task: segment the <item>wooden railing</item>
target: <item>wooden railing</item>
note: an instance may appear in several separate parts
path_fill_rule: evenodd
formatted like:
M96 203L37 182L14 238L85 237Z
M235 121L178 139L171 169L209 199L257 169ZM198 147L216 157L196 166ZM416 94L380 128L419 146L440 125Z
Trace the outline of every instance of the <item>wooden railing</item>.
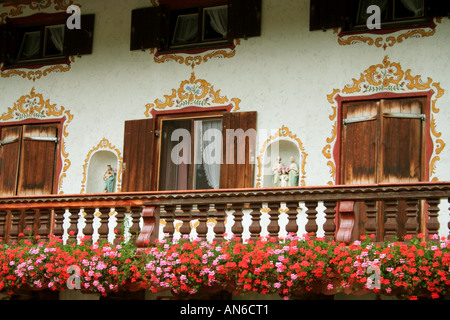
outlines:
M49 233L67 240L79 240L83 236L90 236L91 241L106 240L112 242L121 241L121 236L137 235L137 247L149 246L158 238L187 236L219 241L232 235L244 239L256 239L262 236L284 236L290 232L300 236L307 233L347 243L358 238L362 234L375 234L378 241L391 241L396 237L403 241L404 236L423 233L448 237L450 227L449 210L450 182L347 186L326 186L289 188L214 190L96 194L0 197L0 237L4 242L11 243L27 236L45 238Z

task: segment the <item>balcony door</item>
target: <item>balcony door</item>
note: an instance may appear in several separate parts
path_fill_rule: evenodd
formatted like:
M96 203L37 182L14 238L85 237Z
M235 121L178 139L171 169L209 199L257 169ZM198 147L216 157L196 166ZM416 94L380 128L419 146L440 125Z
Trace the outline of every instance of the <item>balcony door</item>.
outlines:
M29 124L25 125L6 126L1 127L0 156L0 196L27 195L42 195L54 193L55 179L56 157L58 150L58 131L59 129L57 124Z
M340 179L342 184L357 184L399 183L423 181L425 176L424 145L424 132L426 120L425 109L427 100L425 96L410 98L344 102L342 106L343 123L342 127ZM397 220L398 229L397 235L400 240L405 234L404 225L406 221L406 204L404 200L399 200ZM383 227L385 218L383 205L378 202L378 230L380 230L377 241L383 241ZM365 203L358 203L358 222L364 233Z

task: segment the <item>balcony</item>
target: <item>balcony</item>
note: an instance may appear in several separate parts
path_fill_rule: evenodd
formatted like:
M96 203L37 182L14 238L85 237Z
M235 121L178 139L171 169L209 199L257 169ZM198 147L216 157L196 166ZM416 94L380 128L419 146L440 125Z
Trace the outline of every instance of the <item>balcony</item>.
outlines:
M157 239L187 237L220 241L233 235L246 241L257 239L261 236L283 237L290 233L301 236L307 233L330 240L349 243L366 234L373 234L378 242L401 240L407 235L415 236L420 233L448 237L450 228L449 215L450 182L424 182L411 184L393 184L280 188L208 190L123 193L0 197L0 238L7 243L13 243L22 236L39 235L42 239L51 234L67 239L78 239L82 236L90 236L95 241L107 240L112 243L120 241L121 235L134 240L140 249L150 246Z

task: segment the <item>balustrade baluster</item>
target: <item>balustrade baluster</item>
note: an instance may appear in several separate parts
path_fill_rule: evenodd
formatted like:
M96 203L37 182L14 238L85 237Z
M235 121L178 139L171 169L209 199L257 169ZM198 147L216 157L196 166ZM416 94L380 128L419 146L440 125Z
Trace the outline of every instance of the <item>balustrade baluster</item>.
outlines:
M175 218L176 219L181 221L181 224L179 230L181 239L185 236L189 237L191 230L190 222L191 220L191 216L188 208L185 207L180 205L177 205L174 212Z
M61 208L58 208L53 210L54 212L54 219L52 233L55 237L58 237L62 239L64 232L63 223L64 225L64 219L65 209Z
M407 220L405 224L406 234L406 235L415 236L418 234L418 215L419 211L418 207L419 201L416 199L407 199L406 201L407 207L405 211L406 211Z
M237 238L242 239L243 227L242 223L243 217L243 209L246 205L234 204L232 207L234 211L233 216L234 222L232 228L231 226L231 231L233 234L235 238Z
M35 233L34 227L35 225L35 218L36 218L35 214L35 210L31 209L27 209L23 211L24 219L23 217L24 224L23 231L25 239L26 238L32 238Z
M125 232L125 216L126 208L124 207L116 207L115 210L116 214L115 216L116 222L114 244L119 244L124 240Z
M7 235L7 214L8 214L7 211L0 211L0 241L8 242Z
M191 212L192 217L198 219L198 224L196 230L198 238L202 240L202 241L206 241L207 239L208 228L207 225L207 206L203 205L198 205L196 209Z
M109 208L99 208L100 216L99 214L100 221L100 225L97 231L99 236L99 242L102 241L108 241L109 228L108 225L111 209Z
M267 227L267 232L268 230L269 237L278 238L279 234L280 228L278 221L279 221L280 208L280 203L276 202L274 203L268 203L267 213L269 216L269 223Z
M41 238L41 239L46 237L50 234L50 230L51 210L47 209L40 209L38 214L38 218L37 233Z
M85 226L83 230L83 233L86 238L89 238L88 242L92 242L92 237L94 233L94 227L93 227L96 209L92 207L88 207L90 208L84 208L83 210L85 214L84 216L85 222Z
M298 202L293 202L291 203L286 203L287 211L286 213L288 217L288 222L286 226L286 230L287 234L292 234L297 237L298 230L299 228L297 222L298 210L299 206Z
M325 240L328 241L333 240L335 237L336 226L335 223L336 205L337 205L336 201L324 201L325 210L324 211L326 220L323 226L323 227L325 234Z
M366 212L367 220L365 224L365 229L368 235L374 234L373 235L377 236L377 215L378 211L377 206L377 201L372 200L368 200L366 201L365 202L366 208Z
M131 221L132 219L131 226L129 231L131 234L133 238L134 236L134 240L135 242L140 231L140 224L141 212L142 208L140 207L131 207Z
M251 218L251 224L249 228L250 234L250 240L256 241L260 238L260 234L262 230L260 222L261 218L261 205L258 203L251 203L249 206L252 211L250 214Z
M225 209L226 205L220 204L214 205L216 204L211 204L208 212L208 216L214 218L216 221L216 223L213 229L213 230L215 234L215 239L218 243L222 242L223 238L223 236L226 230L225 225Z
M71 240L77 240L78 230L78 224L80 213L80 209L78 208L71 208L69 209L70 215L69 219L70 221L70 225L67 230L68 234L69 234L68 239Z
M398 209L398 200L386 200L385 202L385 206L384 213L385 211L384 234L384 241L393 241L393 240L397 235L397 219Z
M163 229L164 237L167 235L169 238L173 238L173 235L175 231L174 222L173 206L166 206L162 205L160 209L160 215L161 219L164 219L166 224L165 225Z
M433 199L427 199L428 209L428 220L426 223L427 230L429 235L438 235L440 224L438 220L439 211L439 207L438 206L440 202L440 199L435 199L431 198Z
M310 202L305 202L305 206L307 207L306 213L307 217L307 222L305 226L305 229L308 234L312 234L315 236L317 232L318 228L318 226L316 222L317 211L316 209L318 204L315 200Z
M10 238L10 242L17 242L19 239L19 235L22 231L22 212L19 210L11 210L11 221Z

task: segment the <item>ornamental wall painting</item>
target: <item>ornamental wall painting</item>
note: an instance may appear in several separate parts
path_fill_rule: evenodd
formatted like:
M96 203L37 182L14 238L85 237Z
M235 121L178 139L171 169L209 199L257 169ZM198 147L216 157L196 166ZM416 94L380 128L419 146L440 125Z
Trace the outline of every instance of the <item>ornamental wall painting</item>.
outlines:
M362 97L377 94L389 94L394 97L398 94L404 95L422 93L430 96L429 101L430 104L429 113L426 120L432 142L432 149L430 153L430 160L428 164L428 176L430 181L439 181L436 172L436 166L439 160L442 152L446 145L442 138L442 133L438 131L436 123L436 116L440 110L439 100L444 94L445 90L441 88L440 83L435 81L429 77L425 79L420 75L414 75L411 69L404 69L399 62L391 62L387 55L382 62L371 66L360 74L359 78L353 78L351 83L340 89L334 89L327 97L327 101L331 105L332 113L329 118L332 123L331 135L326 140L326 144L322 151L323 156L326 158L330 176L329 185L335 185L337 171L335 158L333 152L336 149L339 126L337 122L338 118L338 100L344 97Z
M420 28L401 30L384 34L368 33L345 35L340 28L334 29L334 33L338 35L338 44L344 46L360 44L364 44L378 48L382 48L385 50L409 39L432 37L436 32L437 25L441 24L441 18L435 18L432 23L428 26Z
M0 14L0 24L6 23L6 18L15 18L27 14L28 12L33 13L50 11L54 12L53 10L65 12L70 5L74 4L76 0L37 0L33 1L23 1L24 4L20 4L16 6L4 7L10 11ZM3 63L0 63L0 76L3 78L8 78L16 76L35 82L35 81L52 73L60 73L69 71L71 69L71 65L75 60L75 56L70 56L67 62L68 63L46 66L37 69L13 68L3 69ZM80 7L82 5L76 4Z
M15 102L13 107L9 108L7 112L3 113L0 117L0 123L20 123L25 121L29 122L35 120L36 122L46 120L60 120L62 131L60 135L60 155L62 166L59 175L57 188L59 194L63 194L63 182L66 177L66 173L71 165L68 152L66 150L66 139L69 134L67 130L69 124L73 119L71 112L62 106L57 107L57 105L51 103L49 99L46 100L41 93L36 93L34 87L30 90L30 94L24 95Z
M192 72L190 78L181 82L179 88L173 88L169 94L164 95L164 99L157 99L152 103L148 103L144 113L147 118L152 117L152 112L166 110L172 110L181 109L187 107L197 107L201 108L219 106L229 106L230 111L234 112L240 109L239 105L241 100L237 98L229 98L223 95L222 94L220 89L215 89L215 87L206 80L197 78L194 72Z

